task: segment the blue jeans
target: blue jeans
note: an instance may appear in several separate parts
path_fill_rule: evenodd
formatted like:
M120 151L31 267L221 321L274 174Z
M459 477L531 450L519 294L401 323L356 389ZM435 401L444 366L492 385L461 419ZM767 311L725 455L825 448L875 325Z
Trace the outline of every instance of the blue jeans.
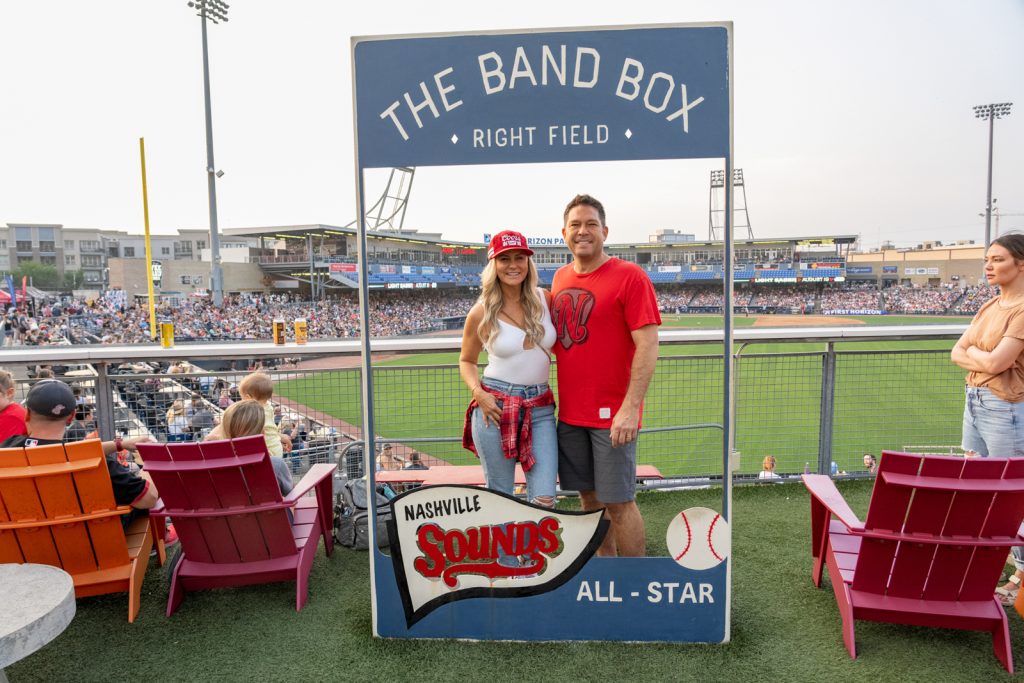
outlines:
M965 390L966 396L963 420L962 450L976 452L979 456L1012 457L1024 457L1024 402L1013 403L1002 400L996 396L987 388L966 386Z
M962 449L973 451L984 457L1024 457L1024 403L1011 403L998 398L988 388L967 386L963 424ZM1024 549L1014 546L1012 550L1013 561L1017 570L1024 570Z
M558 455L553 405L532 408L532 449L535 463L526 476L528 496L531 502L540 497L554 497ZM485 425L482 410L478 407L472 413L472 437L484 471L488 488L503 493L512 494L515 486L515 460L505 457L501 441L500 426L493 424ZM485 386L508 395L531 399L548 392L548 384L528 385L516 385L486 377L481 381ZM499 399L498 406L503 406Z

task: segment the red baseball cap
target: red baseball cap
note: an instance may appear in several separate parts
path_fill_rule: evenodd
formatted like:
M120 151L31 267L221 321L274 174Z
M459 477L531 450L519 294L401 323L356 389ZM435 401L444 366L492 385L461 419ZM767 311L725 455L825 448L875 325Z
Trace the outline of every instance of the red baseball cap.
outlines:
M489 261L502 253L512 250L520 250L531 256L535 253L528 247L526 238L521 233L510 230L505 230L494 235L491 239L487 254Z

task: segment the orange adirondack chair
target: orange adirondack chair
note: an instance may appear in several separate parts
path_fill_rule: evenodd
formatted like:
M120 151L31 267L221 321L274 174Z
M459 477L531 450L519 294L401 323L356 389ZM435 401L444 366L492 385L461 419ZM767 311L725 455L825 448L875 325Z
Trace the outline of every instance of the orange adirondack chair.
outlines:
M307 581L319 539L322 535L327 556L333 551L332 475L336 466L325 464L314 465L287 497L282 497L262 434L230 440L171 444L138 444L148 469L160 492L162 504L150 512L155 516L171 516L181 542L181 559L174 569L166 613L168 617L180 606L186 591L296 580L296 611L302 610L308 596ZM315 498L304 495L315 488Z
M100 441L94 439L75 443L0 449L0 563L38 563L59 567L73 576L76 598L127 591L129 596L128 621L133 623L140 609L140 591L153 544L156 537L160 564L165 558L161 521L143 517L135 519L125 531L120 518L131 511L130 506L117 506Z
M1011 547L1024 544L1017 532L1024 517L1024 459L972 458L887 452L882 454L866 520L861 523L826 475L802 475L811 496L813 583L820 588L823 565L827 567L842 620L844 643L852 658L856 658L854 627L857 619L892 623L990 632L996 657L1010 673L1014 672L1006 613L993 593Z

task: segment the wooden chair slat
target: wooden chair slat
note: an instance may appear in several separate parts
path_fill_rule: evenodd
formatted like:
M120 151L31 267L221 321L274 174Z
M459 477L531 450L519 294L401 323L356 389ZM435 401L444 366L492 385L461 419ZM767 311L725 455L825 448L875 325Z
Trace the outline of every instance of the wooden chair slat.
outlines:
M52 526L50 530L61 559L61 566L68 572L72 574L94 571L99 568L86 524L82 522L70 522L66 524ZM66 518L70 520L83 513L76 489L71 470L66 470L65 474L40 476L36 481L36 487L47 519ZM26 458L30 466L39 466L44 471L49 470L46 466L69 462L63 445L55 444L25 449ZM90 458L94 468L105 464L95 458ZM89 470L75 470L75 474L81 472Z
M929 580L929 570L937 549L932 543L900 543L894 559L887 594L895 597L916 598L921 597ZM954 495L952 490L927 489L914 491L903 532L928 536L942 535ZM923 478L938 477L958 480L964 464L964 460L957 458L943 459L928 459L923 462L920 472ZM947 553L963 552L962 549L947 549ZM971 548L967 548L968 560Z
M211 554L198 520L192 519L179 519L173 522L183 549L192 557L205 561L209 561ZM151 471L165 509L189 509L192 505L189 493L187 492L185 484L177 473L171 473L158 477ZM173 462L172 454L165 443L144 443L137 446L145 461L153 464ZM182 460L188 460L194 448L186 448L175 451ZM197 479L201 486L203 480ZM183 534L183 529L189 530Z
M45 520L45 513L34 480L20 478L0 481L0 495L4 500L6 509L11 521L24 522ZM50 529L46 527L15 530L14 535L25 562L61 567L60 559ZM0 467L8 468L29 466L24 448L12 448L0 450Z
M261 513L256 516L261 531L262 543L271 558L285 557L296 553L296 547L288 517L279 510L267 513ZM277 502L281 500L281 490L273 469L265 461L255 465L243 466L239 468L244 478L251 502L256 504ZM260 453L266 453L265 439L261 435L233 440L232 445L237 455L244 456Z
M75 472L73 476L83 512L91 512L101 510L112 510L117 507L109 474L102 451L102 443L97 439L65 444L64 447L68 461L78 461L95 457L98 453L103 459L102 464L94 470ZM98 567L105 570L123 566L129 562L122 523L119 518L106 518L88 521L87 525Z
M872 493L868 514L865 520L865 528L895 531L903 528L913 491L907 488L888 485L879 475ZM861 550L861 555L865 560L865 569L855 573L853 588L874 593L884 592L888 587L892 567L898 547L898 543L866 538ZM890 471L906 474L918 474L922 460L919 456L887 452L883 452L879 464L879 472Z
M213 562L237 562L239 557L230 528L226 520L222 518L206 518L195 521L195 528L200 531L199 539L193 539L188 531L178 530L179 539L188 538L188 543L183 542L183 551L198 559L204 554ZM215 510L222 507L216 485L209 472L186 471L170 475L179 479L183 496L181 500L164 500L169 508ZM205 458L200 443L182 443L167 447L173 461L200 461ZM191 554L193 547L201 544L204 549L199 556ZM151 476L158 477L161 483L166 478L155 472ZM187 523L185 527L192 527L192 523ZM162 494L163 489L158 484L158 488Z
M1013 527L1013 520L1024 518L1024 496L1017 495L1000 492L996 495L984 527L985 536L1010 535L1018 534L1018 529ZM1009 459L1003 474L1005 480L1024 481L1024 458Z

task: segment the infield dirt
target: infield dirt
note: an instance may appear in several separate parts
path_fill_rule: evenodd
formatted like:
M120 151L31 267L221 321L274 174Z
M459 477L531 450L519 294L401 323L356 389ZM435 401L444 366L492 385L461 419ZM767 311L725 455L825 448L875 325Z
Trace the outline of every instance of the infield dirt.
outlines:
M768 315L756 317L753 327L805 327L838 326L865 325L863 321L852 318L836 316L806 315Z

